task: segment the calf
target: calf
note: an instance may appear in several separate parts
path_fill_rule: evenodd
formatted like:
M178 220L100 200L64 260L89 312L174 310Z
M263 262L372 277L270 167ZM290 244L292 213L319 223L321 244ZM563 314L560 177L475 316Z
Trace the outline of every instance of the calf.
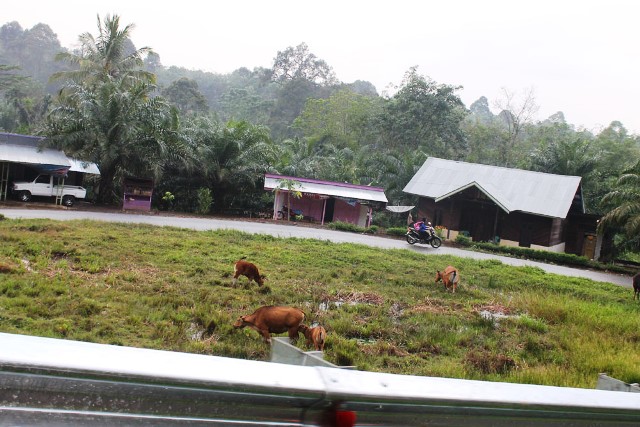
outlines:
M636 273L638 274L634 275L632 280L634 293L634 299L640 299L640 273Z
M447 266L443 272L437 271L435 279L435 283L442 280L446 290L451 287L453 293L455 293L456 288L459 281L459 275L458 271L455 267L451 266Z
M303 324L301 324L298 329L305 337L307 346L310 346L312 343L316 351L323 351L326 339L326 331L323 327L319 325L315 327L311 328Z
M235 285L239 276L242 275L249 279L249 283L253 280L260 286L264 285L264 280L265 276L259 274L258 268L253 264L243 260L247 257L244 257L239 260L235 262L234 269L233 284Z
M290 341L298 339L298 328L305 318L304 312L298 308L283 306L263 306L250 315L240 316L233 326L236 328L250 327L262 335L266 343L271 343L271 333L281 333L288 332Z

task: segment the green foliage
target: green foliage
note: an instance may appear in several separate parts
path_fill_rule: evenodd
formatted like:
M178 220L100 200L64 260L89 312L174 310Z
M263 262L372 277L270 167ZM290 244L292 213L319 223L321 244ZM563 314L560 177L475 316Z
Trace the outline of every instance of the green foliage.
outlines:
M210 209L213 202L213 197L210 189L206 188L200 188L197 193L198 205L197 203L196 213L201 214L205 214L209 213Z
M253 329L234 330L232 321L262 305L279 304L301 307L310 320L324 325L329 335L325 350L327 361L370 371L593 388L600 371L629 382L637 378L639 307L628 289L584 279L556 276L535 268L515 268L493 260L482 261L439 255L424 255L404 250L393 250L307 239L283 239L228 230L202 232L165 227L85 221L11 220L0 221L0 307L0 331L147 348L266 360L270 351ZM262 289L242 278L233 285L233 262L245 255L268 277ZM461 283L455 295L433 284L433 273L451 263L461 271ZM483 318L481 312L500 318ZM304 348L304 339L296 344Z
M618 249L622 251L626 250L637 251L640 249L640 161L633 167L627 170L620 177L617 182L617 187L606 195L601 202L612 209L602 218L598 226L598 230L601 234L606 230L615 231L619 231Z
M339 221L335 221L328 224L329 229L359 233L365 233L367 228L350 223Z
M455 242L464 246L469 246L472 242L471 238L461 232L456 236Z
M385 230L386 234L390 235L399 236L404 236L407 232L407 228L405 227L390 227Z
M615 271L626 274L633 272L630 269L612 264L605 264L591 260L583 256L572 254L533 249L521 247L503 246L492 243L484 242L474 242L469 238L459 233L455 241L461 245L480 250L514 256L528 259L541 261L563 265L592 268L602 270Z

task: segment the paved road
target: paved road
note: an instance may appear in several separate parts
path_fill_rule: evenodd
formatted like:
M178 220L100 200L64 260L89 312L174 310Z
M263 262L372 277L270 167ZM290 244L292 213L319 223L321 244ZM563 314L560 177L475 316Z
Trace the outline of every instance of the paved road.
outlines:
M535 266L551 273L574 277L582 277L602 282L607 282L631 288L631 278L625 275L578 269L533 261L482 253L444 246L437 249L420 245L410 246L403 240L329 230L328 229L297 226L285 223L279 224L264 222L156 215L123 213L110 213L76 210L0 208L0 214L10 218L47 218L57 220L87 219L101 221L127 223L141 223L159 226L168 226L199 230L232 229L253 233L259 233L282 237L310 238L342 243L354 243L389 249L406 249L426 254L446 254L477 259L497 259L508 265L519 266Z

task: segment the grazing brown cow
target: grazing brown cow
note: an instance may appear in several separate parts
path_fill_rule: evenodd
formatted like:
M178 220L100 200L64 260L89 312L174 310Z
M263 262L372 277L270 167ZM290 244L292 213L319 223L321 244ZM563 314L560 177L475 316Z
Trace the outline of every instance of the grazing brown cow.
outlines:
M453 293L455 293L460 276L457 269L452 266L447 266L443 272L437 271L435 279L435 284L441 279L443 283L446 290L451 288Z
M240 316L233 326L236 328L250 327L262 335L266 343L271 343L271 333L281 333L288 332L290 340L296 340L298 337L298 329L305 317L304 312L298 308L283 306L263 306L250 315Z
M640 299L640 273L636 273L638 274L634 275L632 280L634 293L634 299Z
M249 283L253 280L259 285L257 286L262 286L264 283L265 276L259 274L258 268L253 264L243 260L247 257L243 257L235 263L234 268L233 284L235 285L239 276L242 275L249 279Z
M307 346L313 345L316 351L323 351L326 339L327 334L325 329L320 325L310 328L302 323L298 329L305 337Z

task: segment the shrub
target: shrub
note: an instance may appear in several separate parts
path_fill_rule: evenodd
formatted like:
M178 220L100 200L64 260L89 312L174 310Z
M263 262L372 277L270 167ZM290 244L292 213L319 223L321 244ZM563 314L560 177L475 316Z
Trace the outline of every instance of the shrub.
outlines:
M197 204L196 213L201 214L205 214L209 213L210 208L213 201L213 196L212 198L211 190L207 188L200 188L197 192Z
M354 224L338 221L329 224L328 227L332 229L342 231L346 231L358 233L364 233L366 228L358 226Z
M459 234L458 234L455 241L460 244L466 246L467 246L471 245L472 241L470 237L465 236L465 235L461 233Z
M500 254L511 255L532 260L540 261L565 265L593 268L603 270L616 271L622 273L630 273L629 269L627 268L610 264L603 264L578 255L519 247L501 246L495 243L485 242L475 242L462 234L457 234L456 243L472 248Z
M434 228L435 230L436 235L442 239L444 239L446 236L447 232L447 228L443 226L439 225Z
M406 227L393 227L391 228L387 228L386 230L386 234L390 235L403 236L407 231Z
M364 231L367 233L370 234L376 234L378 231L378 226L374 225L372 225Z

